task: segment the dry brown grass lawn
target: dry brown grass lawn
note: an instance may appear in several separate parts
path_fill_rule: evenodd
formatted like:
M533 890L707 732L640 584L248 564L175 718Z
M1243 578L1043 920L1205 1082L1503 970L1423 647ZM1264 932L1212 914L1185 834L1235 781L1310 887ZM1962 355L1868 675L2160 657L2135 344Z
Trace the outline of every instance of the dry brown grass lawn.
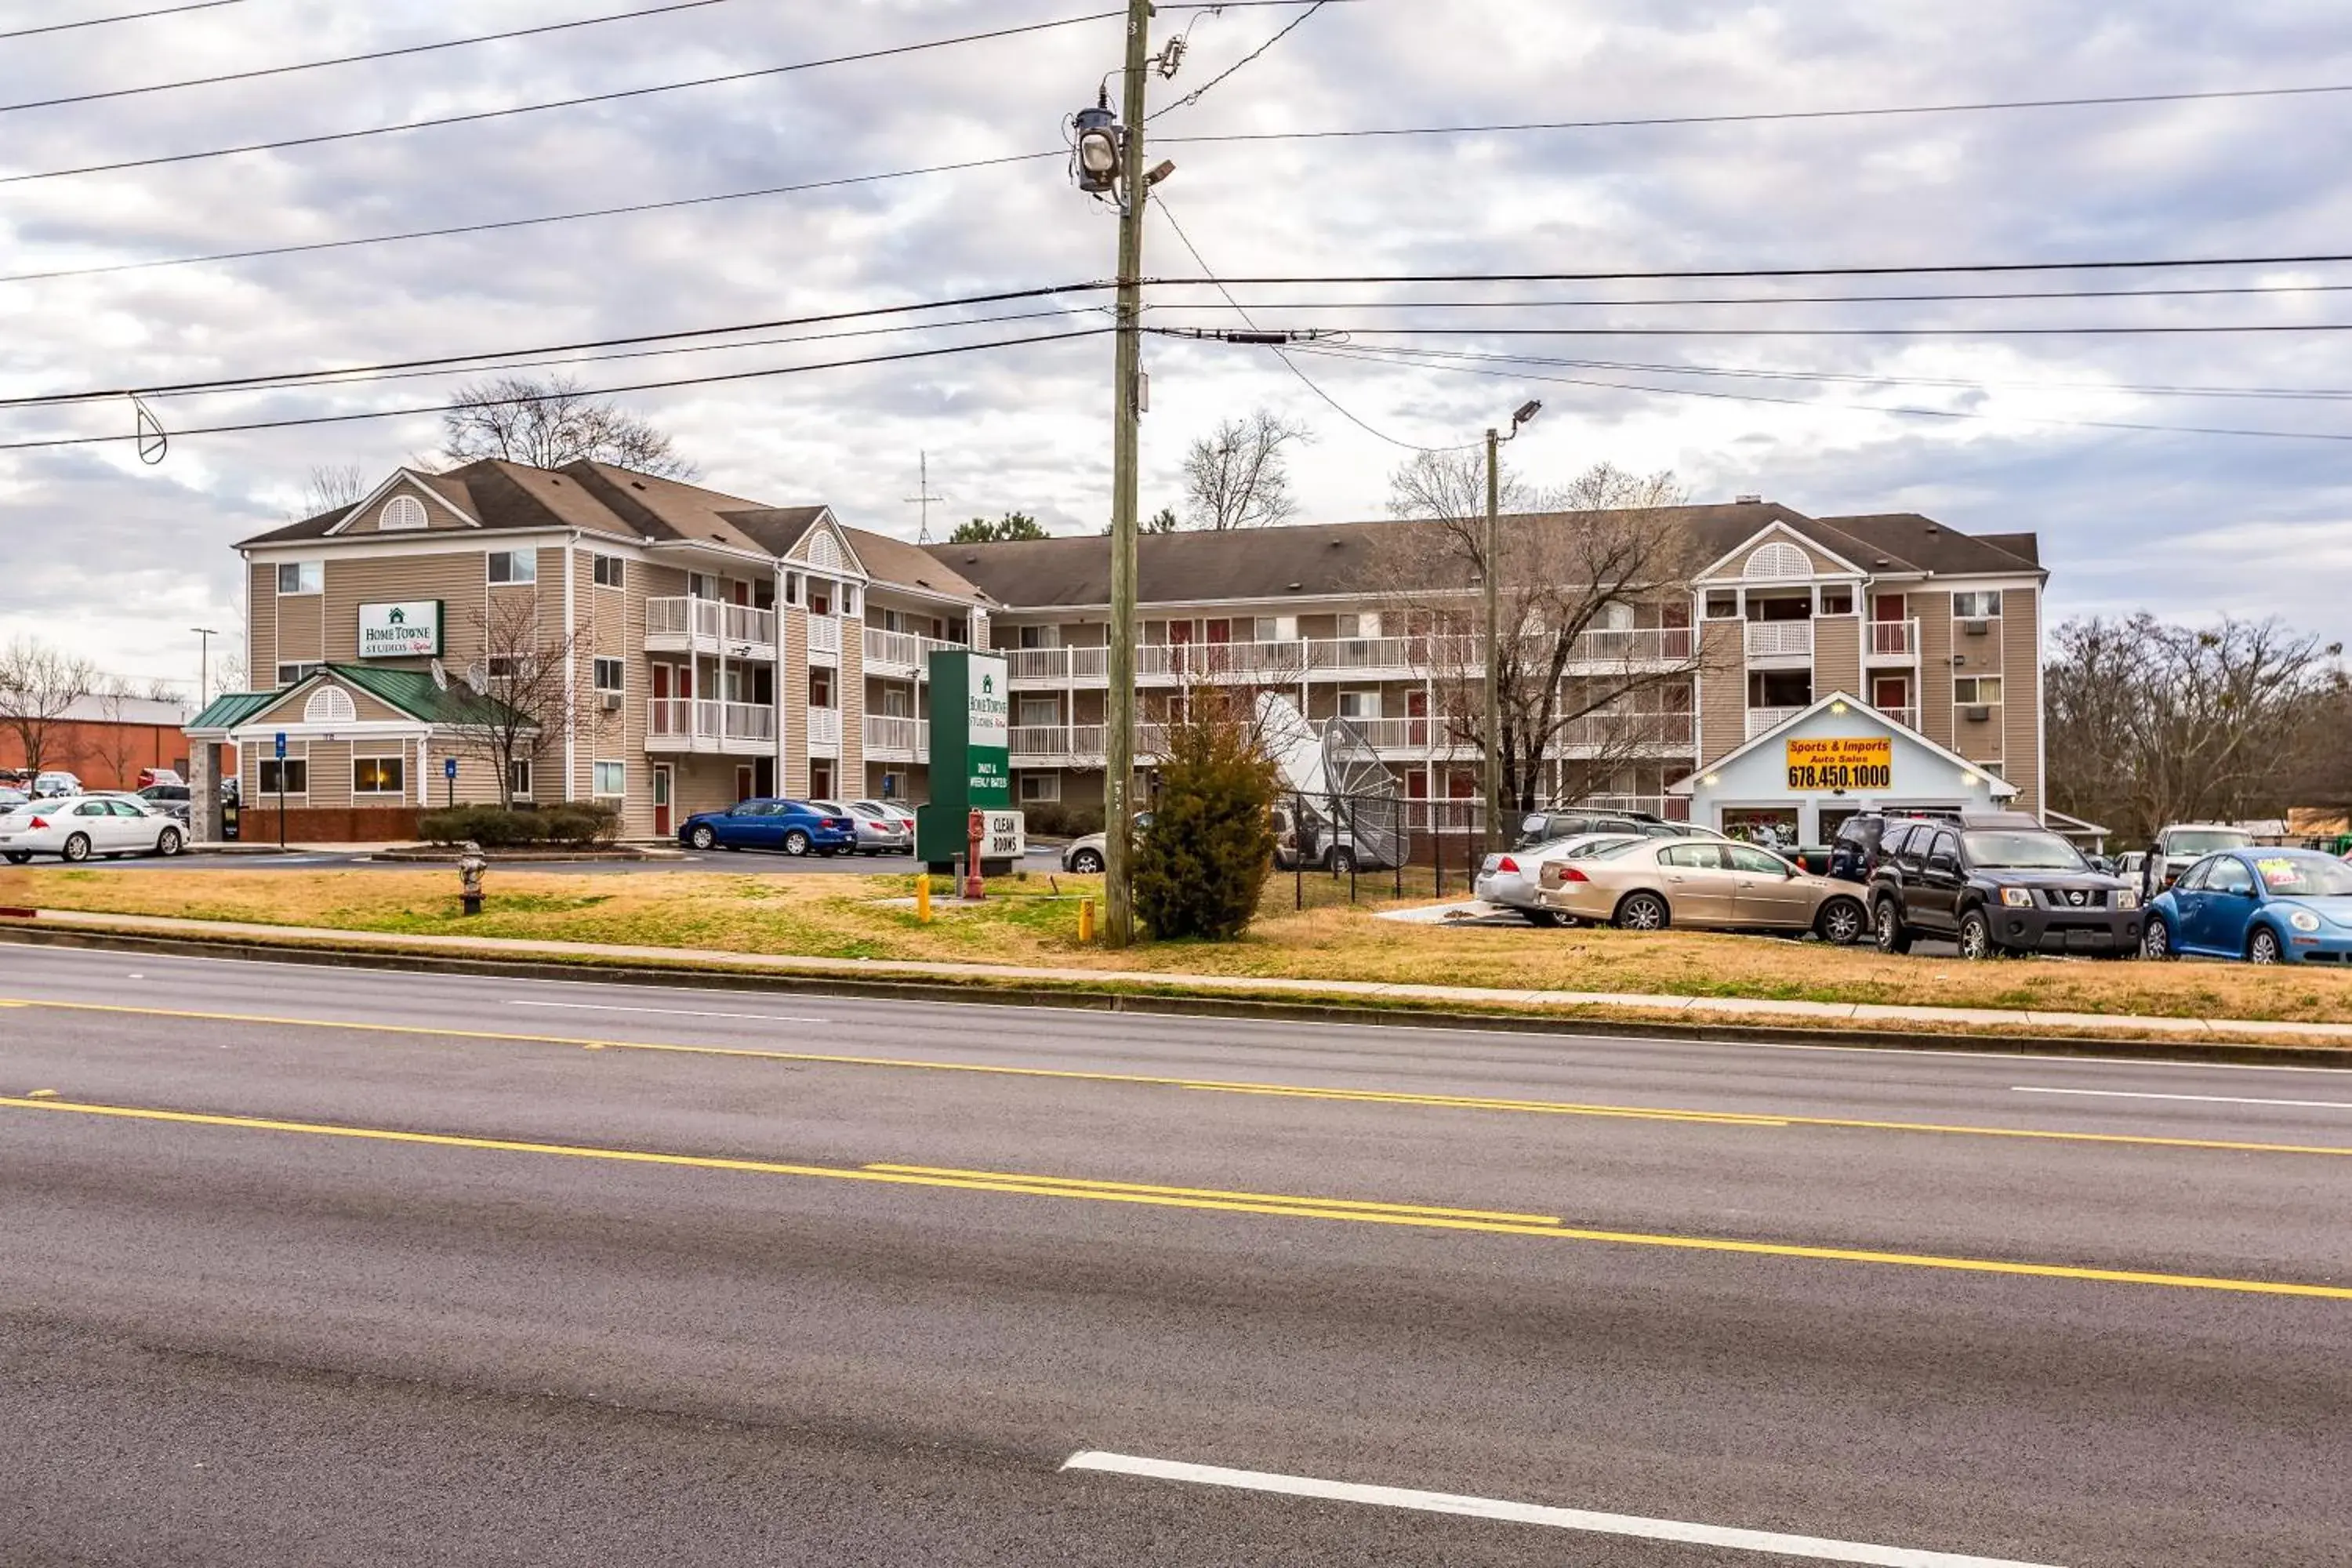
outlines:
M1002 882L985 910L943 910L930 926L876 900L911 894L908 876L658 873L583 876L494 869L489 912L470 921L459 914L452 870L0 869L0 904L385 932L487 935L842 958L910 959L1562 991L1742 997L2307 1022L2352 1022L2352 973L2218 964L2015 961L1970 965L1951 958L1884 958L1872 952L1736 935L1427 927L1370 919L1370 907L1347 908L1344 886L1309 879L1312 908L1295 912L1293 882L1279 879L1268 888L1264 918L1243 942L1149 944L1121 954L1078 944L1076 894L1099 896L1099 879L1047 879Z

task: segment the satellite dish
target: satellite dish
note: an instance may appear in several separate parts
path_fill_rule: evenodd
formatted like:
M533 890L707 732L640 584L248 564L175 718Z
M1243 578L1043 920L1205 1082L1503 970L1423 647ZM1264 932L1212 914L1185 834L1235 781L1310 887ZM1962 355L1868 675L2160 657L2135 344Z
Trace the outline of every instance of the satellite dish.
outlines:
M469 689L478 695L487 695L488 683L486 667L478 661L469 665L466 672L465 680Z
M449 676L446 665L437 658L431 661L431 675L437 689L444 691L447 690L449 686Z
M1396 776L1379 758L1375 750L1352 722L1341 717L1328 720L1322 738L1324 769L1336 826L1351 837L1360 860L1385 867L1403 865L1405 840L1401 793Z

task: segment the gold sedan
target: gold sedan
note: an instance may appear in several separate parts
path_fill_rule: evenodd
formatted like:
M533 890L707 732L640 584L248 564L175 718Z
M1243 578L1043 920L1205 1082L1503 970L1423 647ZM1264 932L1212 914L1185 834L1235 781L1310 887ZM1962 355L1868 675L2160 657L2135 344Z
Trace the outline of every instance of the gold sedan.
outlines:
M1719 839L1643 839L1622 850L1587 859L1547 863L1537 897L1545 907L1591 923L1612 923L1622 930L1656 931L1677 927L1813 932L1828 942L1851 946L1869 931L1863 887L1806 873L1779 857L1749 845Z

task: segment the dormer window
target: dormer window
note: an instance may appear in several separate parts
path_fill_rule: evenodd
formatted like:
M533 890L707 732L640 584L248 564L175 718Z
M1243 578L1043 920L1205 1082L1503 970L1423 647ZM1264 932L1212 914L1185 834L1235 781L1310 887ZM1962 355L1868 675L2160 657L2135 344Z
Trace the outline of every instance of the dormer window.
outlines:
M402 495L389 500L379 511L379 528L383 531L423 531L428 526L427 514L422 502L413 496Z

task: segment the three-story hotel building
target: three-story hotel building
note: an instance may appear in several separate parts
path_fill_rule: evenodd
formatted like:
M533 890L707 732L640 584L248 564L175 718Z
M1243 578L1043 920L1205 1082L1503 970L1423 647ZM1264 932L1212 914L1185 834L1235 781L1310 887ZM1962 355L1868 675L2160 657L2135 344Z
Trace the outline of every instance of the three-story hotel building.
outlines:
M1108 540L1099 537L922 548L844 524L824 505L780 507L593 462L547 470L488 459L438 474L403 468L356 504L247 540L248 692L222 697L189 727L194 741L236 745L249 836L270 832L281 786L290 836L313 840L402 838L431 805L499 799L497 765L452 723L452 691L500 691L519 626L567 673L535 748L505 782L520 800L608 802L631 837L666 837L686 815L751 795L928 798L924 671L936 647L1000 650L1013 678L1013 766L1024 802L1099 803L1108 703ZM1587 797L1668 815L1784 812L1776 797L1716 807L1699 786L1827 703L1897 734L1959 788L1949 804L1908 788L1902 805L1964 804L1988 796L2038 812L2042 799L2041 616L2045 577L2032 534L1967 535L1915 513L1817 519L1748 498L1656 514L1695 566L1686 593L1615 607L1574 648L1568 674L1643 665L1685 672L1640 693L1641 751L1607 748L1614 773ZM1230 679L1288 693L1311 721L1349 719L1417 799L1475 797L1480 760L1448 727L1423 636L1396 605L1394 549L1418 523L1392 521L1146 536L1139 543L1141 755L1151 754L1153 712L1192 682ZM1505 519L1514 531L1578 527L1565 515ZM1570 726L1558 753L1601 744ZM1785 829L1809 837L1826 819L1808 814Z

